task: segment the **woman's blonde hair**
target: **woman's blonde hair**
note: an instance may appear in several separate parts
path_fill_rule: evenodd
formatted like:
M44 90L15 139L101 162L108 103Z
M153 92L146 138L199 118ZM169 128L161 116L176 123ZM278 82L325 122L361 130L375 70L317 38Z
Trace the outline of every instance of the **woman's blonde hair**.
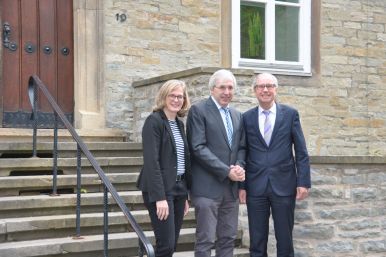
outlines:
M166 105L166 99L170 93L174 90L180 87L183 91L183 97L184 99L183 104L180 111L178 111L177 116L182 117L184 117L187 113L189 109L191 104L190 103L189 97L187 92L187 88L185 82L180 80L168 80L162 85L157 94L155 100L155 106L153 107L153 111L158 111L163 110L163 109Z

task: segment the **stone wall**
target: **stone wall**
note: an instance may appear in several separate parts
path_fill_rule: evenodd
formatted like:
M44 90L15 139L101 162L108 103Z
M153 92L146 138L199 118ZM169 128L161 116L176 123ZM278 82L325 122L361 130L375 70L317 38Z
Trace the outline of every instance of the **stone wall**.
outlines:
M386 155L385 143L386 139L386 114L385 110L386 104L386 20L386 1L381 0L371 1L345 1L322 0L321 19L321 40L320 45L321 67L321 87L308 90L297 90L297 96L308 96L315 107L311 109L319 113L319 124L323 127L322 136L314 137L317 149L329 147L329 151L321 151L322 154L338 154L356 155L360 154L377 155Z
M329 256L337 257L341 256L348 257L383 257L386 253L386 161L380 157L311 157L313 187L310 192L310 197L297 203L295 214L294 243L296 256L303 257ZM242 205L240 210L241 216L239 224L243 229L243 243L249 245L248 225L245 205ZM275 256L276 252L272 221L270 223L269 256Z
M136 1L118 0L108 0L104 2L105 26L105 76L106 112L107 126L121 128L130 132L133 124L133 103L132 99L133 89L131 85L132 81L187 69L203 65L216 66L220 63L220 36L219 32L220 24L220 8L218 0L140 0Z

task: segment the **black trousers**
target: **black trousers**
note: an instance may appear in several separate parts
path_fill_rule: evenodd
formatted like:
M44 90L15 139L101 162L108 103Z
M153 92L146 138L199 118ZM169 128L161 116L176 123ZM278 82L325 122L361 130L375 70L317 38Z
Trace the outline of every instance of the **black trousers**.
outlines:
M166 193L166 196L169 208L169 215L167 219L162 221L158 219L157 215L156 202L149 202L148 193L143 192L144 203L149 213L156 240L155 255L157 257L172 257L172 256L176 249L179 235L183 220L184 214L185 202L187 199L187 194L186 185L185 181L178 181L172 191Z
M269 183L264 194L260 196L247 196L247 204L250 239L250 257L267 257L267 246L269 230L269 219L271 210L274 224L275 236L277 243L277 257L294 257L293 241L292 234L294 223L295 195L291 196L279 196L274 193L270 184Z

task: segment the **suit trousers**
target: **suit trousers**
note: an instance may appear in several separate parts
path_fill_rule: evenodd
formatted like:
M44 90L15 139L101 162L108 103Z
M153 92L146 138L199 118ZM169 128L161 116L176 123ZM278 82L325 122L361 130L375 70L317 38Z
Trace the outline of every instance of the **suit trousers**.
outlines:
M217 257L233 257L234 242L237 236L238 214L239 203L238 199L234 199L230 185L224 185L224 192L221 199L216 199L216 200L203 197L192 196L192 202L195 208L195 216L197 224L196 229L195 257L211 257L211 249L215 246Z
M185 181L178 181L176 185L171 192L167 193L166 196L169 208L169 215L166 220L158 220L157 213L156 202L149 202L149 198L147 193L143 192L144 203L149 213L156 240L155 255L157 257L172 257L172 256L176 249L179 235L183 220L184 215L185 201L187 200L186 185L184 185Z
M292 234L294 223L295 195L287 196L279 196L274 193L269 182L263 195L259 196L247 196L247 204L250 240L250 257L267 257L267 246L269 231L269 220L271 210L274 224L275 236L277 243L277 257L294 257L293 241Z

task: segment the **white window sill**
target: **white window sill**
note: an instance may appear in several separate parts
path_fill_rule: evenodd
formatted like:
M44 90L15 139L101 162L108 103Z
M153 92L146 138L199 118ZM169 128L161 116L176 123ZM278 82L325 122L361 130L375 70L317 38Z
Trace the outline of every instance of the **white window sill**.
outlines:
M268 73L284 75L305 76L312 76L312 75L311 71L305 69L303 65L297 64L287 64L257 63L239 61L238 65L237 66L232 68L252 69L256 73L268 72Z

